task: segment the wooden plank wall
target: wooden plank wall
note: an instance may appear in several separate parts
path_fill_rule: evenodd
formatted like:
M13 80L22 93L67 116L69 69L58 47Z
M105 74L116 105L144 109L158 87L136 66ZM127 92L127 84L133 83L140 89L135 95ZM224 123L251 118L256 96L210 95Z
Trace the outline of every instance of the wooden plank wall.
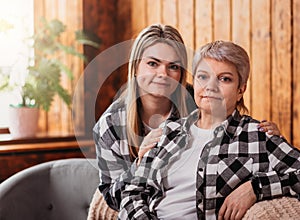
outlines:
M34 2L35 28L38 29L41 17L43 17L50 21L52 19L58 19L64 23L67 27L66 31L61 38L61 42L67 45L74 46L77 50L82 52L83 50L82 46L74 44L74 37L75 39L74 31L77 30L82 29L83 18L82 13L82 0L35 0ZM60 135L65 133L69 134L73 132L72 115L71 110L56 96L49 112L40 111L39 128L40 131L55 132L59 132ZM70 82L66 75L61 76L62 85L69 90L71 94L80 76L83 72L83 61L77 58L67 55L61 57L61 61L73 71L74 75L74 81ZM75 112L82 114L82 119L84 116L83 107L78 105L72 107L80 110ZM75 122L79 127L83 120ZM78 98L83 100L83 93L82 96ZM79 101L75 103L84 103Z
M176 27L182 34L187 46L195 50L205 43L214 40L220 39L233 41L244 47L249 54L251 61L252 69L247 91L245 96L246 104L249 109L252 116L258 119L266 119L271 120L277 123L284 136L296 146L300 148L300 136L299 132L300 128L300 87L298 86L300 78L300 66L299 62L300 56L300 1L284 0L187 0L183 1L179 0L131 0L131 23L133 36L137 34L141 29L153 23L161 23L170 24Z

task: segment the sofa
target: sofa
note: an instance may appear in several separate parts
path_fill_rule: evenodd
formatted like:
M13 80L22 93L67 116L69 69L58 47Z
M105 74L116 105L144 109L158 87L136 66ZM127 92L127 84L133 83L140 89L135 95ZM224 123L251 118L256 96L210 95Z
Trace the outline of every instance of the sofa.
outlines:
M111 220L117 218L117 212L109 208L102 196L97 189L99 179L96 159L73 158L75 159L65 159L47 162L26 169L12 176L0 184L0 220L86 220ZM292 220L300 219L300 202L295 198L284 197L257 203L248 210L243 219L244 220L277 220Z
M3 220L65 220L80 220L87 219L91 199L97 187L99 182L96 159L73 158L75 159L65 159L47 162L25 169L10 177L0 184L0 219Z

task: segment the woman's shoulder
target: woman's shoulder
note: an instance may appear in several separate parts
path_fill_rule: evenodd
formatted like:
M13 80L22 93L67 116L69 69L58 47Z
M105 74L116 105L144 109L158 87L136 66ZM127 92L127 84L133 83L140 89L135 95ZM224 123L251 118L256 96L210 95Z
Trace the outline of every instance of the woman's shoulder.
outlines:
M100 121L101 120L108 118L112 118L116 120L117 119L121 117L122 117L122 115L126 113L126 108L124 100L120 99L118 99L113 102L112 103L105 111L100 117Z
M100 117L95 126L96 127L102 125L100 126L105 126L103 125L107 124L107 126L114 125L120 125L125 123L126 119L126 109L125 102L121 99L117 99L110 105Z

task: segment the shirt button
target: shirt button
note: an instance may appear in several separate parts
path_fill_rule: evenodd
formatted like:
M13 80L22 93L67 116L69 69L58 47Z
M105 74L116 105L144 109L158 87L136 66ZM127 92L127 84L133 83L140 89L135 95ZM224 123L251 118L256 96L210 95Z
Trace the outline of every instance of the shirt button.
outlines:
M199 168L199 171L202 172L203 170L203 168Z

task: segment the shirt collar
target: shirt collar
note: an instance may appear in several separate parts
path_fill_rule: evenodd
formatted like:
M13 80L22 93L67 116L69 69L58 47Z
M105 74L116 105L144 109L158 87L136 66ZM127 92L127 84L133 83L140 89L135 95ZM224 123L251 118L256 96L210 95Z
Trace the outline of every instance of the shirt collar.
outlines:
M239 124L240 119L241 121L241 117L242 117L237 109L235 109L232 114L228 116L226 120L225 120L218 126L213 130L217 132L223 130L224 130L227 135L231 138L233 138ZM183 119L182 133L183 132L187 134L192 124L196 122L196 121L199 117L199 113L198 109L194 111L190 114L190 115Z

